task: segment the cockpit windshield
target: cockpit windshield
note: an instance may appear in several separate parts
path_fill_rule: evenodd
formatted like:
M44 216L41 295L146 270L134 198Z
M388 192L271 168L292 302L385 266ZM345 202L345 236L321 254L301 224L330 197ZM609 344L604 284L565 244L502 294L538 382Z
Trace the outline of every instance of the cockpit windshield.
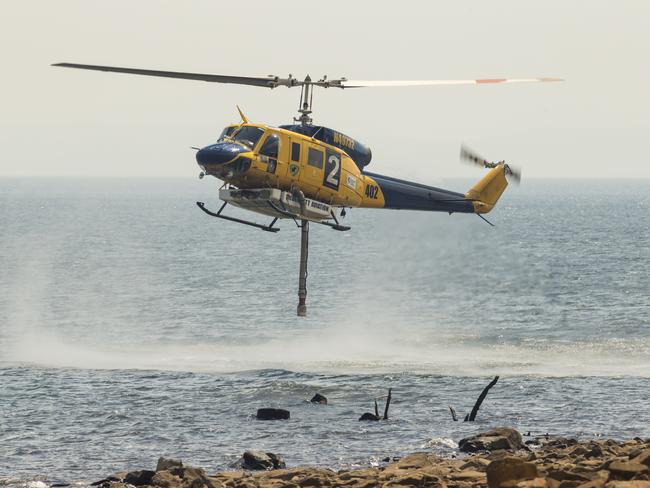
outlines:
M238 142L247 146L251 149L253 149L263 134L264 130L258 127L247 126L243 126L237 131L232 135L230 136L233 140Z
M230 137L237 127L238 126L232 125L234 126L228 126L224 128L220 136L219 137L217 142L222 142L228 138Z

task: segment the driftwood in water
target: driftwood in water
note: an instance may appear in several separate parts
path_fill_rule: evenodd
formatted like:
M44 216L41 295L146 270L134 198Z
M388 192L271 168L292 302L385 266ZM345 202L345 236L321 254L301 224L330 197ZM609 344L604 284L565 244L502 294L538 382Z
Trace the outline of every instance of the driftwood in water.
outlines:
M369 420L376 421L382 420L383 419L379 415L377 400L376 398L374 401L374 414L367 412L362 415L359 419L359 421L365 421ZM388 418L388 411L391 399L392 394L392 390L390 388L387 396L386 403L384 411L383 420L387 420Z
M483 390L479 396L471 412L464 417L464 421L474 421L480 407L484 400L488 392L497 382L500 376L496 376ZM452 406L448 406L449 409L452 416L453 421L459 421L455 410Z
M385 406L383 419L386 420L388 419L388 411L391 399L392 390L393 389L389 388L388 394Z
M452 416L453 421L458 421L457 415L455 409L451 406L448 407Z
M477 413L489 390L498 382L499 376L497 375L483 390L479 396L474 406L466 421L474 421L476 417Z

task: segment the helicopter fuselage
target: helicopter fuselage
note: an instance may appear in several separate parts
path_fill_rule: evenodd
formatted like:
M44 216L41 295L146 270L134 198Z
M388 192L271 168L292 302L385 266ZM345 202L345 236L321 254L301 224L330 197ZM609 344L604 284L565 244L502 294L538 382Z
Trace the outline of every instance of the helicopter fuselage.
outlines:
M265 188L275 188L287 191L298 189L308 198L337 207L369 207L381 208L385 206L384 196L379 186L371 177L364 175L348 153L340 148L309 136L282 128L276 128L261 124L242 124L226 127L218 142L199 150L196 156L199 165L206 175L212 175L240 189ZM351 139L339 134L338 139L351 146Z
M243 123L227 126L216 143L202 148L196 155L197 162L206 175L211 175L238 189L278 189L292 193L300 192L311 202L319 202L335 207L385 208L466 213L486 213L490 211L507 185L503 166L494 167L477 185L464 194L364 171L371 158L370 150L356 141L331 129L310 127L291 130L260 124ZM245 200L245 208L263 213L254 201ZM343 147L347 147L360 161L355 161ZM271 213L285 219L290 214ZM230 202L237 204L236 199Z

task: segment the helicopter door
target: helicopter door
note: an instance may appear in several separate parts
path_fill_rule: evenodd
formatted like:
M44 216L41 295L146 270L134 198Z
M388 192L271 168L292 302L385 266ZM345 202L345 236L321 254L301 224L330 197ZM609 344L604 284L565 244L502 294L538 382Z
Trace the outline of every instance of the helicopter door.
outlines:
M322 149L305 145L303 147L307 149L306 165L303 166L303 169L301 181L317 190L321 187L323 180L323 172L325 151Z

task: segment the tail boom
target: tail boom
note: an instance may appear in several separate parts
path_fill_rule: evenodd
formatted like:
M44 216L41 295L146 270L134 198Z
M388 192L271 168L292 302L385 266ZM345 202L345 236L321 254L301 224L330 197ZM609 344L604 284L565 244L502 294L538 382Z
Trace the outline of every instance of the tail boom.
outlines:
M365 197L362 201L361 207L433 211L453 213L474 213L473 201L468 200L464 194L378 174L365 172L364 177L366 185Z
M493 168L465 194L386 176L367 172L364 173L365 195L361 203L361 207L435 211L454 213L488 213L492 209L507 186L504 166L500 165Z

